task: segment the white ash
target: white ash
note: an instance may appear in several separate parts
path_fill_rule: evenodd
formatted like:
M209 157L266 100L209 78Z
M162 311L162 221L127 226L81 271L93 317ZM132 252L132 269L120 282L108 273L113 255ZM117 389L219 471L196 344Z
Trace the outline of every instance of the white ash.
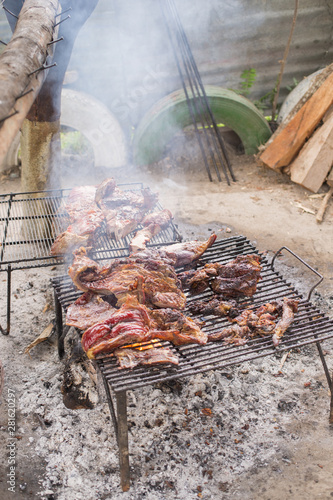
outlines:
M13 274L13 305L12 328L10 335L1 337L2 352L1 356L5 369L5 393L8 387L16 390L17 432L20 438L17 443L18 480L23 490L36 498L66 500L95 499L107 500L146 499L152 500L200 498L243 498L250 484L264 471L278 480L285 468L294 464L299 446L307 439L304 429L312 433L316 431L316 422L323 433L328 432L329 397L324 373L315 345L292 351L279 374L282 353L244 363L238 367L230 367L185 379L128 392L128 412L131 485L129 492L121 492L117 445L103 387L99 379L99 402L93 410L69 410L64 406L60 390L64 363L58 359L55 338L32 348L30 355L24 354L25 347L55 318L52 308L43 313L45 305L52 302L49 280L55 271L44 269ZM1 435L6 436L6 402L1 401ZM332 361L332 340L323 344L329 366ZM265 481L258 482L260 493L245 498L271 498L263 492ZM37 466L39 482L32 484L28 473L35 474ZM331 300L317 295L317 299L331 309ZM314 478L314 470L309 470L308 477Z

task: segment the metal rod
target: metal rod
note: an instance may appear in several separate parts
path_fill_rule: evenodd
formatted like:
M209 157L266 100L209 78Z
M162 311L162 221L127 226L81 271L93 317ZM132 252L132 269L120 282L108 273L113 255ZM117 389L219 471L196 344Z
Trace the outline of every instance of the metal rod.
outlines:
M15 99L17 100L34 91L33 87L32 89L31 87L30 89L24 92Z
M123 491L128 491L130 486L129 456L128 443L128 435L127 412L127 398L126 391L122 391L116 394L117 407L118 423L118 434L119 456L120 469L121 485Z
M12 12L6 7L4 6L2 6L5 11L17 19L18 19L18 16L16 15Z
M14 116L20 112L16 110L13 113L5 117L0 119L0 123Z
M101 369L102 378L104 386L106 393L108 403L113 423L116 439L118 446L119 446L118 425L117 419L111 395L110 388L109 384L102 370Z
M211 137L214 147L214 151L218 158L224 172L224 174L229 185L230 185L227 172L224 163L223 156L227 164L232 180L236 180L232 170L230 161L216 122L209 103L197 66L177 10L173 1L169 0L169 6L170 16L176 24L177 30L178 45L181 50L182 55L185 66L189 67L191 74L187 76L191 86L194 85L197 92L192 94L197 96L198 101L202 110L201 114L201 118L204 119L203 126L205 131L205 123L208 128L213 128L214 133ZM217 170L216 162L214 157L214 153L212 149L207 135L207 141L214 164L215 170ZM221 180L219 172L217 175L219 180Z
M27 75L30 76L36 73L36 72L49 69L55 66L57 66L57 63L54 63L50 65L43 65L37 69L32 72Z
M200 91L194 75L193 68L185 52L187 51L181 50L183 65L186 73L193 97L193 103L196 112L196 116L200 117L204 135L207 145L209 151L211 155L218 180L221 181L221 178L215 158L208 132L206 127L210 128L210 125L205 108L204 104L201 98ZM222 157L219 155L220 162L222 166L228 185L230 185L228 175L224 166ZM182 41L183 42L181 33L177 33L178 46L182 48ZM214 148L216 152L219 153L218 149ZM212 138L214 144L214 135Z
M55 18L56 18L72 10L72 7L70 7L68 8L55 16Z
M218 128L217 124L207 97L207 96L201 77L200 73L198 69L191 49L185 32L179 16L179 14L173 0L168 0L173 4L174 14L176 19L183 38L184 44L186 45L187 53L193 67L194 72L201 90L203 99L205 103L206 108L209 114L213 127L221 149L225 158L230 173L233 180L236 181L226 149Z
M196 121L188 93L181 69L178 57L171 33L166 17L166 15L163 9L163 3L161 3L162 9L162 13L165 20L165 24L167 29L168 36L172 47L177 67L182 83L183 88L188 105L189 110L193 125L194 125L196 135L201 152L209 179L212 183L212 178L207 160L201 139L198 129Z
M324 370L328 384L329 388L332 394L333 386L332 380L327 366L327 365L321 346L320 342L316 342L316 344L319 354Z
M65 39L64 38L63 36L59 38L48 43L47 42L47 46L49 46Z
M72 18L71 17L69 14L67 17L61 20L55 24L53 28L57 27L59 25L68 19Z
M58 354L60 359L62 359L64 355L64 339L62 338L63 330L62 308L55 289L54 290L55 314L56 316L55 321L55 325L57 334L58 344Z
M11 278L12 268L10 263L7 268L7 336L10 332L11 322Z

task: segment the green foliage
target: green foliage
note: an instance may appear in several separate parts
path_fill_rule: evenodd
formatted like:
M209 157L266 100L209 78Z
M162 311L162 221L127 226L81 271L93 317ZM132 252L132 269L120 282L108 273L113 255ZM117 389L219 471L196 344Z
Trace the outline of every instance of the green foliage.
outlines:
M88 152L89 148L89 144L82 134L77 131L64 131L64 129L61 133L61 144L62 152L66 154L84 154Z
M246 96L249 95L251 87L254 85L256 78L256 70L253 68L249 68L251 69L244 70L240 76L241 80L241 81L240 85L241 89L229 89L240 95Z

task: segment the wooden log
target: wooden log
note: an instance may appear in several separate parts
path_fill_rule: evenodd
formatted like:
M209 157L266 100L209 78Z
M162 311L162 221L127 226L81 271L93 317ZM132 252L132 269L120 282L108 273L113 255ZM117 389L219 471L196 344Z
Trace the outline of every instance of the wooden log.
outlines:
M321 223L323 219L324 215L330 199L333 193L333 185L326 194L317 213L316 217L316 221L319 223Z
M331 168L333 163L333 111L321 127L317 129L309 140L303 147L295 160L290 165L290 176L292 181L301 185L313 192L317 192L326 179L327 175Z
M54 34L55 17L59 8L59 0L26 0L21 9L13 36L0 57L0 162L1 164L10 145L19 130L21 125L37 95L47 74L45 70L36 71L45 65L52 57L53 47L47 45L52 41ZM14 116L6 119L10 115Z
M327 184L331 187L333 186L333 168L332 168L326 180Z
M331 73L320 87L302 107L284 128L276 131L275 136L271 143L266 147L259 157L259 161L264 165L275 170L279 170L284 167L288 166L295 157L302 147L305 141L313 132L326 112L333 103L333 73Z

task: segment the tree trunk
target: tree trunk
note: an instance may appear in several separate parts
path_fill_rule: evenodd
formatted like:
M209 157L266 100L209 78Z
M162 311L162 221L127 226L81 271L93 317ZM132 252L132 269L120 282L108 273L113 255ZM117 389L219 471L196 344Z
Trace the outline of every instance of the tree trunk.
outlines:
M59 5L58 0L26 0L20 12L12 38L0 57L0 165L7 152L41 87L46 76L45 70L36 71L52 59L53 45L47 46L53 40L55 19ZM10 115L14 116L6 119Z

